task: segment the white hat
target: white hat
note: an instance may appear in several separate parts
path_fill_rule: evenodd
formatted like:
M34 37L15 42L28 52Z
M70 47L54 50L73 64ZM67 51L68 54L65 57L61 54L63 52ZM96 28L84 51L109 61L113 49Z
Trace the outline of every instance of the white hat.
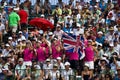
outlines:
M20 10L19 9L19 7L13 9L16 11Z
M101 60L103 60L107 62L108 63L110 62L105 58L107 57L102 57Z
M18 42L23 40L19 39L18 38Z
M41 17L45 17L43 13L41 16Z
M108 57L108 54L106 53L104 54L103 55L103 56Z
M39 34L43 34L43 30L39 30Z
M103 32L101 31L99 31L98 34L103 34Z
M10 45L8 44L6 44L6 47L10 47Z
M85 63L84 65L87 67L89 67L89 64Z
M22 41L26 40L26 38L22 38Z
M18 62L19 61L23 61L23 58L19 58Z
M58 23L56 26L57 27L61 27Z
M19 31L19 34L23 33L21 32L23 31Z
M102 47L102 44L100 43L97 44Z
M90 40L89 38L88 42L92 42L91 38Z
M53 35L53 33L51 32L49 32L48 35Z
M57 57L57 60L61 60L61 57Z
M32 62L28 61L29 62L25 62L23 63L27 66L32 66ZM22 59L19 61L24 61Z
M65 64L65 66L69 65L70 67L70 63L69 62L65 62L64 66Z
M71 18L70 14L69 16L68 14L67 18Z
M10 40L12 40L12 37L7 38Z
M97 6L93 6L96 8L97 8Z
M7 66L5 66L1 69L4 70L9 70Z
M46 62L50 62L50 59L46 59Z
M80 25L81 24L77 23L77 27L80 27Z
M109 46L113 47L115 45L112 43L110 43Z

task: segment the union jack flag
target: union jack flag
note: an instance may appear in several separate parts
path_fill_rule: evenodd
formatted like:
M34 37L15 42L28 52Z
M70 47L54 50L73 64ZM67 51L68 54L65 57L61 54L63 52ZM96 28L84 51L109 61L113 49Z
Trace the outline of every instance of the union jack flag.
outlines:
M79 54L79 58L84 58L85 57L84 50L84 44L82 39L81 36L77 36L70 34L66 35L63 35L63 36L64 50L65 48L66 52L73 53L74 52Z

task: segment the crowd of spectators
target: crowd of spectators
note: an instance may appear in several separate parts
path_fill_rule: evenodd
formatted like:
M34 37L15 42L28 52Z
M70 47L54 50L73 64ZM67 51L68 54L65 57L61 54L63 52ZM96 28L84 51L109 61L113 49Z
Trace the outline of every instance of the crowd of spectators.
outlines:
M85 2L86 0L78 0L74 3L75 0L69 0L69 3L65 4L62 0L59 0L54 9L49 1L50 0L45 0L43 5L40 0L36 0L36 4L31 7L31 1L27 0L22 3L18 0L16 4L12 3L12 0L9 3L4 0L0 1L0 60L0 80L76 80L80 79L85 80L120 80L120 4L119 0L108 0L108 2L104 2L107 0L88 0L90 2ZM62 35L66 35L70 33L76 36L81 36L80 42L81 40L84 44L83 49L83 57L78 57L80 56L77 52L69 53L65 51ZM35 17L39 17L44 18L48 20L55 26L54 29L41 30L40 28L33 26L30 29L29 21Z

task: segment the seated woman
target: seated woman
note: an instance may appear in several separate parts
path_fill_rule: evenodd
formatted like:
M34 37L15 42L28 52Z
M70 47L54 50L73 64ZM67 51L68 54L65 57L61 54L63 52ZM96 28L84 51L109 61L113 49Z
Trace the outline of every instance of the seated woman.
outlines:
M84 80L92 80L93 74L89 69L89 65L87 63L86 65L85 63L84 68L82 72L82 75L81 75L83 79Z

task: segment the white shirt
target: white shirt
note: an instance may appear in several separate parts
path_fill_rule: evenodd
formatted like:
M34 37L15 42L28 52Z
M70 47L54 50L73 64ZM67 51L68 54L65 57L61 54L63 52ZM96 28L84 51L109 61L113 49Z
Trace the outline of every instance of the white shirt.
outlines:
M23 64L21 67L18 63L15 68L15 75L19 74L21 76L25 76L25 72L26 66Z
M73 73L73 72L71 68L67 71L65 69L62 74L62 76L64 79L65 80L69 80L69 76L74 74Z
M1 24L0 27L0 32L5 29L5 25L3 24Z
M64 33L64 31L62 30L58 31L55 31L54 34L55 35L59 38L57 39L60 39L61 41L62 36Z
M65 67L63 63L61 62L59 66L58 64L58 69L63 69L61 70L65 69Z
M43 67L43 69L46 69L44 71L46 79L47 77L48 79L48 75L51 70L52 70L53 66L52 64L46 65L48 64L44 64Z
M53 72L55 71L50 71L51 80L58 80L56 75L60 76L60 72L57 70L58 71Z
M2 52L3 56L5 57L9 54L10 50L8 52L5 48Z
M114 50L118 53L119 53L118 55L120 55L120 50L120 45L116 45L118 46L114 46Z

